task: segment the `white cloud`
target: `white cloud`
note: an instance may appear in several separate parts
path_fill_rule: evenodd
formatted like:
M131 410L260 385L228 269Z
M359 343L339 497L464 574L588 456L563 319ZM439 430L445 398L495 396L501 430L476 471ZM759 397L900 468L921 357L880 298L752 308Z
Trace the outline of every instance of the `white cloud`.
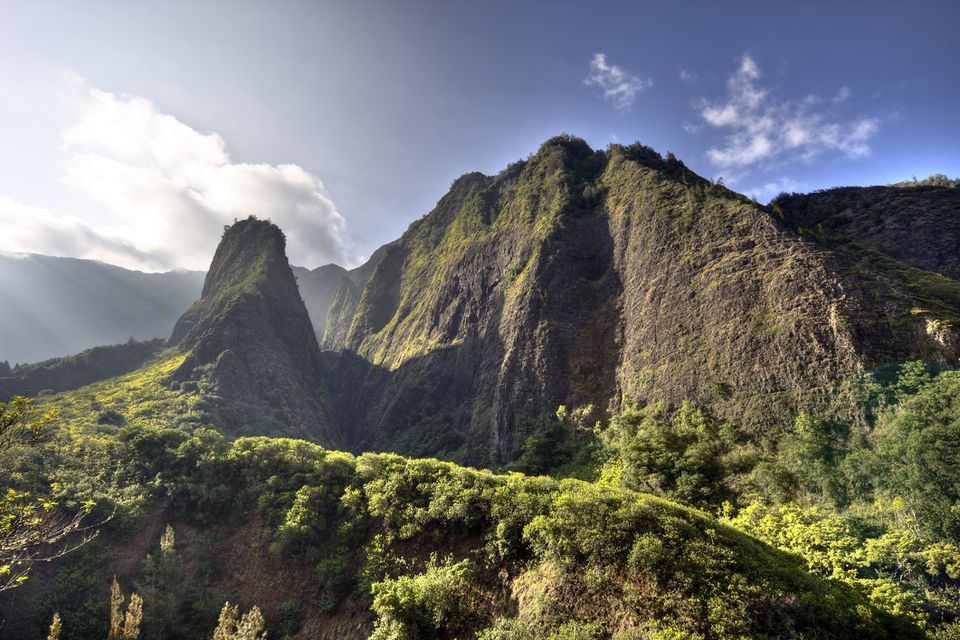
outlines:
M26 205L0 195L0 226L5 230L0 236L0 253L36 253L94 259L117 264L129 264L158 267L150 257L123 240L102 234L79 218L71 216L57 216L45 208Z
M845 102L850 98L851 92L849 88L843 85L837 92L832 99L833 103L837 104Z
M3 239L0 249L94 258L126 266L151 270L172 268L207 269L224 225L251 214L274 221L287 234L287 253L292 262L310 267L329 262L350 262L345 240L345 222L318 178L297 165L232 163L221 135L197 131L142 97L107 92L90 86L80 78L70 77L72 88L69 106L74 120L61 134L67 157L63 180L100 203L103 210L95 218L83 219L60 216L49 211L0 199L0 220L15 220L15 237Z
M612 101L616 109L622 113L630 110L640 93L653 85L652 80L634 76L624 69L607 63L606 55L602 53L597 53L592 56L590 64L590 73L584 81L585 84L598 87L602 90L604 99Z
M870 153L869 141L878 130L879 122L873 118L862 118L846 121L828 110L816 110L823 101L815 96L809 96L797 103L781 100L760 84L761 70L750 56L743 56L738 69L728 78L726 98L713 101L701 100L698 111L704 123L727 133L723 144L706 150L709 160L721 170L729 181L740 179L756 166L771 166L798 160L809 160L825 151L834 151L851 158L864 156ZM850 97L849 89L842 87L831 102L837 105Z
M803 190L803 186L799 183L787 177L781 177L777 179L743 191L744 194L761 202L765 203L781 193L785 193L799 192Z

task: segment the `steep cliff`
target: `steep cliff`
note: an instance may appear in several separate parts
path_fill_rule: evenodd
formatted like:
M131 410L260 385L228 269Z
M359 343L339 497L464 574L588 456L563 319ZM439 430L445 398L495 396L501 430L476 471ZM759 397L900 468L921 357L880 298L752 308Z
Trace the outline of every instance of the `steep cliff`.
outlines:
M332 444L339 442L335 425L327 408L319 346L285 254L285 239L282 232L271 223L250 218L236 223L225 231L206 277L201 297L177 322L169 342L188 355L173 377L176 382L199 386L207 398L212 398L222 426L232 432L293 435Z
M916 315L919 294L899 280L826 245L813 242L768 209L693 174L683 164L640 145L595 151L578 139L560 136L545 143L536 154L493 177L470 173L456 181L432 212L417 222L386 253L356 302L332 384L341 424L350 424L355 447L393 448L419 455L460 450L473 460L507 456L521 421L554 411L559 404L616 408L625 400L698 401L754 430L767 428L775 416L829 389L836 380L883 362L914 357L937 361L955 360L957 351L948 317L958 305L946 294L936 293L931 316ZM341 317L353 306L348 291L342 294Z

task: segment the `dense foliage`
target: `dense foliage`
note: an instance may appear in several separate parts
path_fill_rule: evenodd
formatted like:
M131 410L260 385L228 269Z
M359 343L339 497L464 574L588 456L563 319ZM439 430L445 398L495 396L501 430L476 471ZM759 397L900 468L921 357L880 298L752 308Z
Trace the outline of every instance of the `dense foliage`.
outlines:
M200 636L214 628L224 600L262 607L274 635L345 633L334 621L354 618L353 634L389 638L714 638L803 636L832 637L918 637L943 631L956 614L960 557L955 541L956 478L947 472L931 480L923 468L958 469L951 437L957 426L959 372L933 376L920 366L905 366L889 385L877 387L876 427L857 435L802 414L788 433L773 443L753 443L695 407L630 407L600 432L593 456L601 463L598 483L476 471L434 460L411 460L388 454L353 456L292 439L242 438L232 443L202 424L201 397L178 394L164 385L164 372L176 368L176 358L112 384L106 383L51 399L59 405L64 426L42 444L14 448L4 459L20 491L54 482L64 505L96 497L99 510L119 508L105 540L66 562L53 580L26 584L39 604L19 622L23 629L44 629L57 610L65 639L89 636L106 623L103 591L114 571L143 597L141 637ZM720 518L649 496L651 492L717 511ZM562 411L556 421L560 442L572 418ZM152 530L147 546L122 544ZM544 421L530 431L535 441L551 428ZM120 414L115 424L98 419L105 409ZM531 445L519 457L532 461L537 448ZM269 578L277 572L288 577L282 584Z
M122 375L140 367L163 347L165 340L161 339L139 342L131 338L127 343L93 348L75 355L48 360L34 364L21 364L11 368L6 362L0 362L0 401L8 400L14 396L35 396L40 394L73 389L98 381Z

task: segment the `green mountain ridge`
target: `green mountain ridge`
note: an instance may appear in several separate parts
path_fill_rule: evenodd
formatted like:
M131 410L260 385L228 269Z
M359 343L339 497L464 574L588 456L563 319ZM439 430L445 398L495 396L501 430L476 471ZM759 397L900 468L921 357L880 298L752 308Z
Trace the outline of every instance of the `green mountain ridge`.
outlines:
M693 174L678 161L638 145L593 152L582 140L560 137L548 141L530 158L493 177L470 173L458 180L430 214L415 223L385 254L360 296L343 293L331 307L326 342L346 350L334 377L342 381L335 394L342 423L365 425L361 447L388 449L400 430L445 432L439 451L457 441L470 460L503 459L515 445L515 423L553 412L557 406L593 406L599 416L620 410L623 401L692 400L759 431L771 427L771 417L814 401L837 381L882 363L920 358L934 362L955 362L958 352L951 323L960 304L953 282L923 271L901 278L805 234L770 210ZM434 454L428 447L403 452Z

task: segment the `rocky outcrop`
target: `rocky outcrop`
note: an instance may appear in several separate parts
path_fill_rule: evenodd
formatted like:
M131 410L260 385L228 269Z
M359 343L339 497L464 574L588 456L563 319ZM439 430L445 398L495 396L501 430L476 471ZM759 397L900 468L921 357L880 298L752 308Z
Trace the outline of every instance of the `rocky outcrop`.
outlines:
M174 382L198 385L214 403L212 419L229 433L244 434L291 435L307 438L333 446L341 443L335 423L328 410L320 352L312 327L285 254L285 237L273 223L252 218L235 223L225 231L206 277L201 298L178 320L169 342L187 355L174 377Z

